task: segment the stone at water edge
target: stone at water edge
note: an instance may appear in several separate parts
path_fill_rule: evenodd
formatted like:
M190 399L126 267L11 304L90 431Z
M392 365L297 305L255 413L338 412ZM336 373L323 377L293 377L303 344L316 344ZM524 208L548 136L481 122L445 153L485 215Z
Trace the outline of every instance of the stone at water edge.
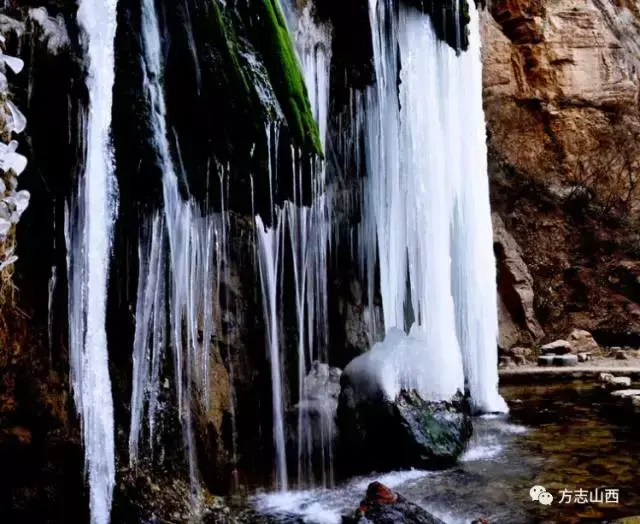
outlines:
M359 507L352 516L342 516L342 524L446 524L418 505L412 502L377 481L369 484L365 497L360 503Z
M558 355L554 356L553 361L553 366L575 366L578 362L578 356L571 354L566 354L564 355Z
M569 341L563 340L556 340L556 341L543 345L540 349L543 354L554 354L559 355L573 353L574 349L573 345Z
M555 355L543 355L539 356L537 361L538 365L538 366L545 367L552 366Z
M619 387L629 388L631 385L631 377L612 377L608 380L604 384L611 388L621 388Z
M430 469L452 466L464 450L472 432L470 412L468 401L460 392L449 401L433 402L424 401L415 391L402 390L393 402L381 395L356 402L355 395L348 378L344 374L338 409L338 425L340 437L340 451L345 458L337 461L349 466L349 473L367 473L373 471L385 471L415 467Z
M623 389L625 390L620 390L614 391L609 394L614 397L623 398L640 397L640 389Z
M629 356L627 354L624 350L621 349L615 352L615 359L618 360L628 360Z
M587 353L596 352L600 349L598 344L595 340L590 332L582 329L575 329L568 335L567 339L571 344L573 346L574 350L580 353Z

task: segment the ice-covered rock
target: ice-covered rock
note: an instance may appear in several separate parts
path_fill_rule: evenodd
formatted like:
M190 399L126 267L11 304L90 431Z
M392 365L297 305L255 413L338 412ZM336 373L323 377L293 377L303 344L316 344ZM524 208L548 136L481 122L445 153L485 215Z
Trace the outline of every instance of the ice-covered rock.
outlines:
M310 427L310 433L315 445L322 445L321 438L323 434L335 436L337 432L335 419L340 391L340 379L342 371L338 368L331 367L327 364L314 361L309 372L304 379L302 397L299 403L295 405L292 414L291 426L295 426L300 415L306 420Z
M21 37L24 32L25 28L24 24L21 22L4 14L0 13L0 33L3 35L10 33L14 33L17 37ZM3 43L4 41L4 36L3 37Z
M10 221L5 218L0 218L0 239L4 239L8 234L10 230L12 225Z
M16 74L18 74L23 70L24 66L24 61L17 57L0 53L0 60Z
M3 201L10 213L9 221L13 223L17 223L21 216L29 205L30 197L30 192L23 190L4 198Z
M29 9L29 17L38 27L42 34L41 39L47 46L47 50L50 54L55 55L69 46L70 41L64 19L60 14L55 18L49 16L46 8L42 7Z
M26 118L13 102L7 100L6 105L9 110L9 114L7 120L7 126L9 129L11 131L18 134L23 132L26 128L27 121Z
M0 272L8 266L14 263L18 260L18 256L13 255L11 256L10 256L0 264Z
M16 175L20 175L26 167L27 163L27 158L17 153L16 152L19 143L13 139L9 144L0 143L0 168L4 171L13 170Z
M390 329L383 341L375 344L371 350L355 358L348 364L343 373L347 376L356 397L356 401L365 400L381 395L390 400L394 400L402 389L415 389L423 399L431 401L448 400L464 388L464 380L461 372L452 371L446 366L447 350L429 352L425 333L414 325L408 335L396 328Z

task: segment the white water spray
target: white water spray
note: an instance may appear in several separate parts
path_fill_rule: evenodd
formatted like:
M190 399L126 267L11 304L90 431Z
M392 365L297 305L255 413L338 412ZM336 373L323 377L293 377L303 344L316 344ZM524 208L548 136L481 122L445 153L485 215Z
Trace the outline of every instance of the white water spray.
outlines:
M117 201L109 138L112 108L112 89L114 82L114 42L116 27L116 0L81 0L78 11L78 21L84 33L88 65L87 85L89 93L88 120L85 131L87 151L85 171L79 180L75 200L66 214L65 226L69 279L69 317L70 381L76 406L81 420L83 442L85 450L85 466L89 483L91 524L109 524L115 474L113 402L109 375L107 341L105 326L108 275L112 228L117 211Z

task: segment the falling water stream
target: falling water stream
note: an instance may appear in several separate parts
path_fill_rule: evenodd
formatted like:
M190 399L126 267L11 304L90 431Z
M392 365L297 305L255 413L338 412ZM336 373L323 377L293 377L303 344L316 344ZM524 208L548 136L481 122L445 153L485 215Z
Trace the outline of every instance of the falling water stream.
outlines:
M158 19L154 0L143 0L141 22L144 52L143 69L143 86L151 108L150 120L158 164L162 171L163 211L146 217L140 236L138 287L133 362L133 384L129 449L131 464L138 462L139 446L145 405L149 430L149 445L153 452L159 392L161 362L168 347L173 357L174 384L190 474L193 500L195 504L198 475L192 415L192 401L196 400L205 410L209 408L211 382L209 344L219 322L220 279L228 276L228 219L225 203L226 170L217 168L221 192L221 212L203 211L194 200L182 198L178 185L178 175L171 153L162 80L163 74L163 56ZM165 311L170 319L168 333L166 328Z

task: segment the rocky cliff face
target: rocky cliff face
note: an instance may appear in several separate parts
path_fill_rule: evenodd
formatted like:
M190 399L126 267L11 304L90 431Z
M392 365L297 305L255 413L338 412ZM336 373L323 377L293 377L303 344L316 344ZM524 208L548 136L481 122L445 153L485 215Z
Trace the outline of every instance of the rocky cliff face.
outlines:
M638 106L640 47L640 2L633 0L494 0L483 16L484 98L491 155L492 197L494 207L522 251L522 258L532 276L533 304L520 301L519 307L529 312L518 320L501 315L510 333L507 345L530 340L532 333L527 319L534 313L549 336L564 335L571 325L591 330L606 343L637 345L640 341L640 309L638 305L637 191L640 115ZM503 279L499 285L504 304L513 303L513 286ZM496 235L496 252L503 248L503 236Z

